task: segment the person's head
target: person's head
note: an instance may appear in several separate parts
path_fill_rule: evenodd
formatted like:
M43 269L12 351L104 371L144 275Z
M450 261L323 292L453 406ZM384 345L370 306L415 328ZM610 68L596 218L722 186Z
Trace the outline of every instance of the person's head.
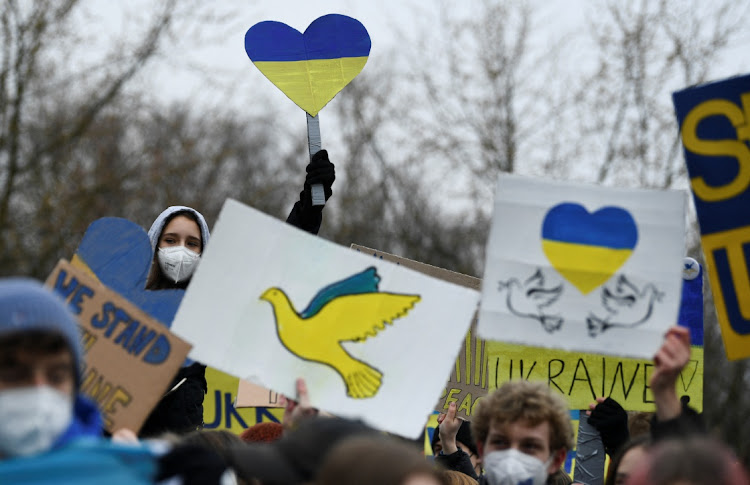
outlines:
M509 477L521 479L533 478L533 484L542 483L560 468L573 444L573 431L567 404L562 397L552 392L544 383L519 380L507 382L479 402L477 411L472 417L472 430L485 473L490 483L503 483Z
M641 435L626 442L612 458L604 485L624 485L631 474L642 465L644 459L647 453L647 448L650 444L650 435Z
M476 485L478 484L477 480L461 472L454 470L441 470L440 473L442 481L444 485Z
M629 436L632 438L650 434L651 422L654 412L628 412L628 424Z
M73 417L73 406L80 382L79 368L82 358L78 327L71 313L61 299L34 280L18 278L0 279L0 423L0 456L25 456L48 450L67 428Z
M230 451L230 464L240 478L247 480L257 479L265 485L275 484L306 483L313 481L328 453L339 443L349 438L364 435L377 435L381 433L361 422L340 418L319 416L302 419L296 427L284 433L280 439L270 443L243 443L243 446L234 446Z
M233 446L239 444L244 444L244 441L237 435L227 430L195 430L183 436L179 439L179 443L183 445L195 445L209 449L214 451L227 460L228 460L228 450Z
M442 482L438 473L415 447L390 437L373 435L355 437L344 440L333 448L324 460L315 483L317 485L335 485L343 483L353 483L365 485L441 485Z
M750 485L750 478L737 458L725 444L705 436L695 436L671 439L653 445L643 457L636 470L633 471L625 483L629 485Z
M456 436L456 444L459 449L468 454L472 465L478 476L481 471L481 463L477 449L476 443L471 432L471 423L463 420ZM439 425L435 429L432 438L431 444L434 455L438 455L442 449L442 444L439 435Z
M181 288L186 287L204 249L208 242L210 235L205 219L199 212L191 208L183 206L172 206L163 211L154 222L148 232L154 255L152 264L146 287L150 289Z
M250 427L243 431L240 435L241 440L248 443L259 442L271 443L282 437L283 427L281 423L273 422L261 422Z

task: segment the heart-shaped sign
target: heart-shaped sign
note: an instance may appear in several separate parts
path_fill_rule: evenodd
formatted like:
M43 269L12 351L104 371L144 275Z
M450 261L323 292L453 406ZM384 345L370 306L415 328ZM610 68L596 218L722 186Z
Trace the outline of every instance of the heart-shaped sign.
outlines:
M185 292L180 289L149 291L145 287L152 260L152 251L148 235L140 226L126 219L109 217L99 219L90 224L77 249L72 264L89 272L103 284L119 294L162 323L169 327Z
M302 109L314 117L340 91L359 74L368 59L371 43L368 33L360 22L350 17L337 14L330 14L318 18L311 23L303 34L284 23L273 21L264 21L252 26L245 35L245 49L249 58L264 75Z
M545 216L542 229L542 246L545 254L552 265L561 275L585 294L605 283L630 257L638 241L638 231L634 218L627 210L617 207L604 207L593 213L589 213L583 206L573 203L562 203L550 209Z

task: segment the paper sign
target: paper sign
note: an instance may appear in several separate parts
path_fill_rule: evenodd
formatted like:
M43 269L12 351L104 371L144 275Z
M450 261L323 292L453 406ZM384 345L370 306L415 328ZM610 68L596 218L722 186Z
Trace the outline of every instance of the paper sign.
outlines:
M360 418L384 430L415 438L420 433L450 370L451 361L434 362L433 356L453 353L467 330L478 301L478 292L425 276L411 270L352 251L309 234L230 199L226 201L204 254L175 318L172 331L197 344L189 356L218 369L289 396L295 395L295 379L304 376L310 391L312 405L338 416ZM405 377L419 375L417 380Z
M702 236L702 245L727 358L734 360L750 357L750 286L748 250L750 242L750 120L750 74L686 89L672 94L693 195Z
M268 79L301 108L314 117L331 99L359 74L367 61L371 45L370 37L362 24L353 18L337 14L330 14L321 17L312 22L303 34L283 23L274 21L265 21L254 25L247 32L245 38L245 51L254 64Z
M472 322L470 330L459 344L459 352L449 378L434 409L439 412L446 412L451 402L455 402L457 406L457 414L464 419L470 419L480 398L486 395L488 386L487 371L488 356L486 352L484 341L476 337L476 316ZM481 284L480 279L373 249L353 244L351 248L363 253L410 268L433 277L474 289L479 289Z
M151 318L144 312L66 261L60 261L45 283L68 302L69 306L77 318L82 334L82 346L85 354L80 391L98 403L108 431L127 428L137 432L152 409L167 390L169 384L187 356L191 345L171 333L165 326Z
M280 395L274 391L256 385L250 382L240 379L236 398L235 408L257 407L262 407L277 408L282 407L281 402Z
M503 174L498 181L492 225L488 244L478 328L479 336L486 339L542 347L650 359L661 344L664 333L677 319L680 299L682 264L684 249L684 194L676 191L654 191L610 188L538 180Z

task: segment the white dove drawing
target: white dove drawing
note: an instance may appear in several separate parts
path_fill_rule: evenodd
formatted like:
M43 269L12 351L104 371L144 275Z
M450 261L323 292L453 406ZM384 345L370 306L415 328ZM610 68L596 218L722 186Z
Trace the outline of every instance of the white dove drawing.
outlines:
M591 313L587 319L589 335L594 337L611 327L631 328L641 324L650 319L655 301L660 301L664 294L657 289L653 284L648 283L641 290L624 276L620 275L612 286L603 286L601 293L601 302L608 314L604 319Z
M544 288L545 282L541 269L537 269L533 275L522 283L516 278L512 278L506 281L499 281L499 291L507 290L507 307L514 314L521 317L532 318L540 322L545 330L550 333L561 328L564 319L558 315L545 314L543 309L553 304L561 296L563 289L563 284L550 288Z

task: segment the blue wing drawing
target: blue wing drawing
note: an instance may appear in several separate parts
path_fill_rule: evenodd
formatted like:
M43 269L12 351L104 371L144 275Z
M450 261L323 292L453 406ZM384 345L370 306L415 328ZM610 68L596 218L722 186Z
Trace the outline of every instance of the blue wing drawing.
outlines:
M303 318L308 318L318 313L319 310L330 301L340 296L367 293L377 292L380 278L375 267L370 267L365 270L340 281L331 284L321 289L313 298L309 304L299 315Z

